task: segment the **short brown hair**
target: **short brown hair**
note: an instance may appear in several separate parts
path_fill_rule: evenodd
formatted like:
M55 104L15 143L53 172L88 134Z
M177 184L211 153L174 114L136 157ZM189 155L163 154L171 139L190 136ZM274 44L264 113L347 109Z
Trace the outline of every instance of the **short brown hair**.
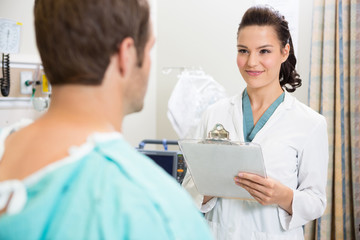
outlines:
M133 37L139 61L137 65L141 66L143 58L145 45L149 38L149 6L147 0L36 0L34 9L36 40L45 73L52 85L73 84L100 85L102 81L105 71L110 62L110 58L118 49L118 45L127 37Z

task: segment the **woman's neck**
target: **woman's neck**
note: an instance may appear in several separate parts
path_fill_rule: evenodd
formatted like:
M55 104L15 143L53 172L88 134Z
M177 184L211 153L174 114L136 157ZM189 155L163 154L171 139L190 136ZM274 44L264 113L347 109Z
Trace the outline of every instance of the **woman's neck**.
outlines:
M283 89L279 85L278 87L268 88L247 88L247 93L249 97L252 109L253 110L266 109L283 93Z

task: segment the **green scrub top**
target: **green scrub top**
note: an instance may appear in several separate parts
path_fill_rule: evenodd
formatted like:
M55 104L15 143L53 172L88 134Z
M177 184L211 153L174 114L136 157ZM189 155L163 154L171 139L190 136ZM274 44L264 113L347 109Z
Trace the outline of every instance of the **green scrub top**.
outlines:
M245 142L251 142L254 138L258 132L259 132L269 119L277 108L283 101L285 96L284 92L277 98L265 112L258 121L256 125L254 127L254 122L253 117L250 100L246 89L245 89L243 93L242 99L243 121L243 126L244 138Z
M0 215L0 239L27 239L31 240L52 239L56 240L73 239L87 240L96 239L148 239L152 240L185 239L212 239L208 226L188 195L180 185L150 159L139 153L121 137L109 140L93 139L94 147L88 153L76 160L57 168L41 177L37 182L27 187L27 202L22 212L12 215L4 214ZM77 150L72 154L78 155Z

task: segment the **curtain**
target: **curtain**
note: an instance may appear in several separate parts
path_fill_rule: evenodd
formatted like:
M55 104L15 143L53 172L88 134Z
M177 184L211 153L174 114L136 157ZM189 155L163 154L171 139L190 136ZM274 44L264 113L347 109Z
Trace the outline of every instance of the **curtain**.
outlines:
M353 239L360 240L360 0L314 0L313 19L310 80L309 87L309 106L324 115L327 119L329 139L329 157L327 191L327 207L322 217L304 226L305 234L305 239Z

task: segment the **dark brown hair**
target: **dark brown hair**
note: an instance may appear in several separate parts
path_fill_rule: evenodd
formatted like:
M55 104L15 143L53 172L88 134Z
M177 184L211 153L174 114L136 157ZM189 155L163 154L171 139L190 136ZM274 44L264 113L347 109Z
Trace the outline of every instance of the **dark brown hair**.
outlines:
M109 64L110 58L118 49L119 44L127 37L133 38L137 52L138 60L138 65L141 66L143 58L145 46L149 38L149 8L147 0L36 0L34 9L36 40L45 73L52 85L71 84L100 85L102 81L105 71Z
M274 29L280 42L281 42L281 47L284 48L288 42L290 46L289 55L287 59L281 66L279 78L281 87L285 88L289 92L294 92L297 88L301 86L301 80L299 75L295 69L296 63L297 61L294 52L293 44L288 25L288 23L282 15L277 11L269 7L265 6L255 6L248 9L245 13L242 19L238 29L238 34L244 27L256 25L259 26L272 26Z

